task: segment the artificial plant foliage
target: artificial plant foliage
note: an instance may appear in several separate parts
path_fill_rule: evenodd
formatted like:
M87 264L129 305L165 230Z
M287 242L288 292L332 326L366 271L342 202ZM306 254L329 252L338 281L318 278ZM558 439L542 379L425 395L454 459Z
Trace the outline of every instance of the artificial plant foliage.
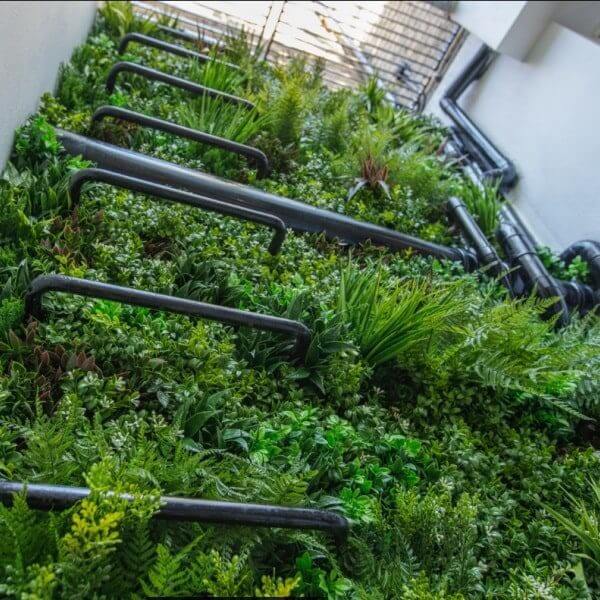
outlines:
M597 491L600 469L594 423L600 412L600 326L594 313L559 332L540 318L547 306L534 300L511 301L498 283L484 274L465 274L458 265L365 244L352 250L320 236L289 232L280 256L266 253L270 235L266 228L102 185L89 185L75 210L66 192L69 174L90 164L64 154L51 126L104 137L107 141L437 242L459 244L444 216L443 200L451 194L465 199L485 229L494 228L497 200L494 188L477 190L437 154L445 132L434 120L391 107L373 81L355 92L326 90L318 67L295 61L277 68L260 61L248 35L228 36L214 58L243 66L232 74L220 63L200 64L134 44L125 58L255 100L256 111L232 108L139 78L124 79L109 97L102 83L116 60L119 35L132 31L164 35L125 3L107 2L89 37L62 69L57 94L44 96L40 110L16 134L13 155L0 180L0 478L91 487L92 496L66 511L39 512L28 507L22 495L0 509L0 595L18 598L101 598L157 596L308 596L334 599L591 598L599 594ZM48 295L46 321L23 321L23 295L33 276L57 272L301 320L313 333L305 364L291 360L289 339L161 312L62 294ZM343 546L317 532L166 522L153 518L161 494L321 508L336 511L352 521L351 533ZM97 131L89 123L94 109L108 102L262 147L275 168L263 181L245 161L177 138L116 121ZM129 504L111 492L132 493ZM349 195L358 178L366 182Z

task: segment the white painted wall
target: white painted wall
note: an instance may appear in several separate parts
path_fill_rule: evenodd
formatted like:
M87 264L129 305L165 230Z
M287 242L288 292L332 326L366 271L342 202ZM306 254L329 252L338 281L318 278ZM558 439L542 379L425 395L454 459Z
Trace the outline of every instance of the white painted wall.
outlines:
M552 21L539 37L523 62L505 55L499 55L483 77L468 89L459 103L497 146L514 162L520 178L518 184L509 196L517 210L538 240L558 251L575 241L586 238L600 239L600 45L594 41ZM470 34L426 108L426 112L435 113L448 123L439 106L439 98L481 45L481 40Z
M0 170L9 157L15 128L22 124L30 114L36 110L40 96L47 91L54 91L60 63L68 60L75 46L83 42L93 22L97 2L88 1L70 2L66 1L40 2L13 1L0 3Z
M562 7L562 2L550 0L521 1L513 0L496 0L492 2L477 0L463 0L457 2L452 13L452 19L461 25L465 29L479 38L494 50L521 60L525 57L539 36L546 27L557 10Z

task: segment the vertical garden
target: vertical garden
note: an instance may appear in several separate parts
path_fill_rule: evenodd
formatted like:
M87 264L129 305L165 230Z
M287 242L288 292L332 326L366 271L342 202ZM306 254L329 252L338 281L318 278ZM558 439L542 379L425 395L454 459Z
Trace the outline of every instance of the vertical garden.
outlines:
M600 438L595 424L600 412L600 326L594 309L558 328L553 299L512 298L500 281L485 269L468 273L462 263L368 242L352 243L288 227L279 251L273 237L279 226L270 215L232 214L214 203L156 198L158 193L91 177L74 193L75 174L98 165L63 148L61 129L98 140L449 247L464 245L445 214L448 197L462 199L485 234L493 236L502 200L494 184L476 187L439 150L446 132L435 120L391 107L374 80L355 91L325 89L318 65L293 60L279 68L260 61L247 35L231 35L217 48L173 39L155 23L136 17L128 3L106 2L88 39L61 69L57 93L43 96L39 110L16 132L13 154L0 179L0 482L27 483L0 503L0 596L13 598L119 598L153 596L306 596L332 599L593 598L600 592ZM292 321L310 332L302 349L294 335L123 302L49 290L37 311L24 299L33 280L54 273ZM167 496L315 510L347 528L343 532L301 527L160 519ZM110 70L120 61L141 65L251 102L241 103L207 91L196 93L130 71L119 72L107 90ZM34 506L29 493L41 484L87 488L85 496L64 506ZM544 263L555 277L592 282L585 263L577 258L567 266L547 251ZM188 49L183 57L136 41L120 47L123 36L134 31ZM143 125L127 117L129 110L188 128L187 136ZM190 129L238 143L237 153L188 133Z

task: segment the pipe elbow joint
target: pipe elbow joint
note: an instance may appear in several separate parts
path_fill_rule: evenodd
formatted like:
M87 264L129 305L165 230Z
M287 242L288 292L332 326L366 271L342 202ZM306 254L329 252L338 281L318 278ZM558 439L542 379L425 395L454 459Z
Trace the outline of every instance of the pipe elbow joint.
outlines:
M569 246L561 253L560 257L566 264L570 264L574 258L578 256L588 264L594 288L600 289L600 242L592 240L581 240Z

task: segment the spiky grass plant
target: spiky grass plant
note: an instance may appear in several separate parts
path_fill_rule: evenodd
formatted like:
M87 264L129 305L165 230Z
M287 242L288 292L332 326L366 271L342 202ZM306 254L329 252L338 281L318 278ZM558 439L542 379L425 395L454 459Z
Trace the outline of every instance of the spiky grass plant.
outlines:
M595 568L600 570L600 482L589 479L588 483L591 499L589 504L568 494L572 516L566 516L559 511L547 506L543 507L553 517L566 532L578 540L584 552L576 555L593 564Z
M232 67L226 62L218 58L216 50L211 50L211 59L206 62L199 62L195 61L191 63L188 74L188 78L206 87L237 95L244 95L242 89L244 77L241 71Z
M257 110L249 110L245 107L225 102L221 99L203 95L198 98L181 105L178 112L179 122L192 128L241 143L246 143L261 131L265 127L267 119L263 116L259 118ZM243 82L243 78L240 72L217 60L215 56L211 61L203 64L196 64L190 68L190 78L207 87L235 94L240 94Z
M465 314L466 304L456 285L443 286L433 285L427 281L414 279L400 282L393 287L385 286L382 281L382 271L372 267L362 270L349 266L342 272L337 307L340 316L348 325L365 361L374 366L399 358L413 352L422 351L430 344L454 331L459 317Z
M377 77L375 76L371 76L368 81L359 88L358 93L358 97L361 103L370 115L375 115L379 109L385 105L385 100L386 92L381 86Z
M114 0L109 0L98 10L108 30L115 36L120 37L130 32L136 31L145 34L151 34L155 32L157 28L156 24L150 20L150 16L142 18L134 13L133 6L130 2Z
M485 235L492 236L499 223L499 213L501 206L501 195L499 191L499 182L489 183L485 183L480 186L467 179L461 187L460 195L469 211L475 218Z
M245 107L224 102L204 95L199 98L181 106L178 115L178 122L191 128L237 142L247 144L264 129L267 119L263 116L259 116L256 110L249 110ZM214 148L209 148L200 144L192 144L193 153L197 156L201 156L216 173L223 173L231 161L240 159L231 154Z
M260 89L264 84L264 78L268 69L265 62L262 58L264 56L265 42L244 28L240 30L229 29L223 39L222 50L222 56L231 62L238 65L249 88L255 90Z
M435 153L443 142L445 130L429 116L417 115L405 109L398 109L389 104L382 104L372 117L379 125L389 130L394 138L394 143L399 146L409 145L427 153Z

